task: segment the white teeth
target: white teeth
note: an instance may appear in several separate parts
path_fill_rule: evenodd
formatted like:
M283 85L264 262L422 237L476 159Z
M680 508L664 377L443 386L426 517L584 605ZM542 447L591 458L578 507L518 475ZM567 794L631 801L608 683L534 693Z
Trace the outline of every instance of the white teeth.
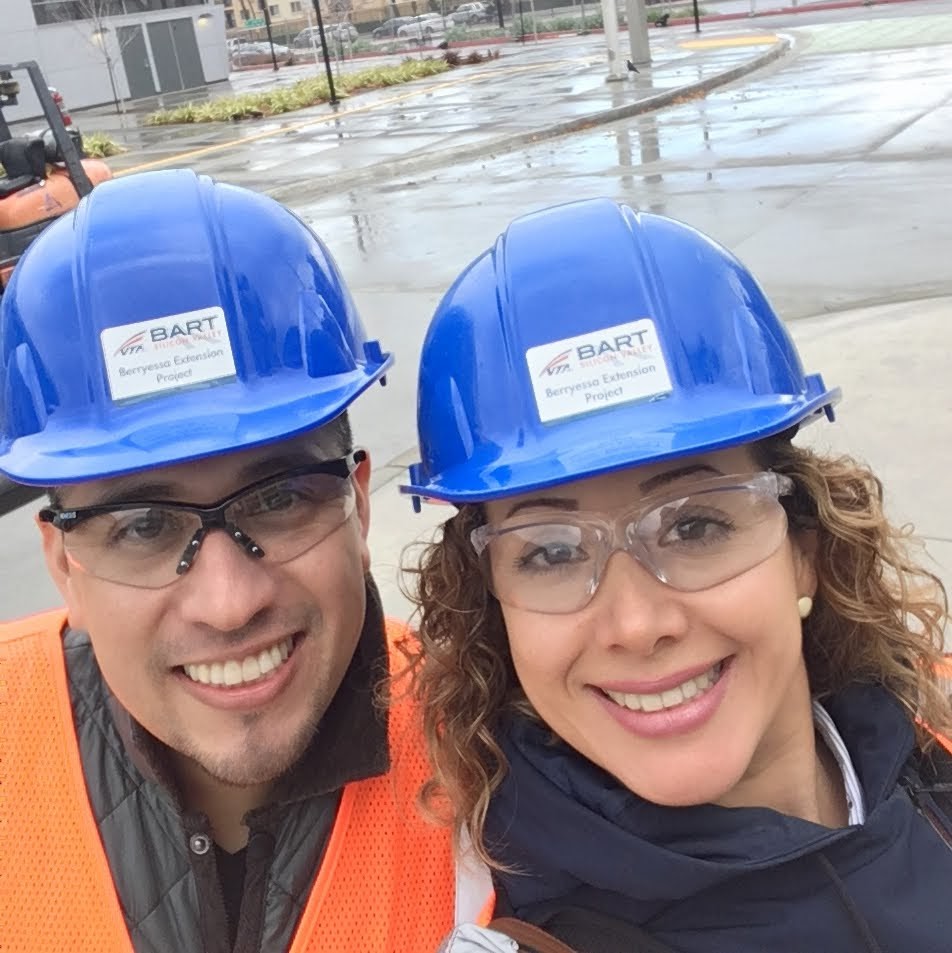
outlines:
M681 689L679 687L662 692L661 696L663 707L668 708L684 703L684 696Z
M657 694L642 694L626 693L604 690L606 694L617 704L633 711L655 712L676 707L710 689L717 681L724 665L719 662L707 671L696 677L688 680L679 686Z
M229 687L254 682L268 675L284 663L293 649L293 640L289 638L270 648L239 660L216 661L211 663L189 664L184 669L189 678L198 683Z

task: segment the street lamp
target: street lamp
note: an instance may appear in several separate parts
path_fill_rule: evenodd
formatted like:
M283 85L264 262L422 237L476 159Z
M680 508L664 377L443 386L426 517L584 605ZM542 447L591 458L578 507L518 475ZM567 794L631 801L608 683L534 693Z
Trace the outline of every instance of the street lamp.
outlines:
M213 18L212 14L206 12L199 15L197 19L197 23L200 28L204 28L211 22Z

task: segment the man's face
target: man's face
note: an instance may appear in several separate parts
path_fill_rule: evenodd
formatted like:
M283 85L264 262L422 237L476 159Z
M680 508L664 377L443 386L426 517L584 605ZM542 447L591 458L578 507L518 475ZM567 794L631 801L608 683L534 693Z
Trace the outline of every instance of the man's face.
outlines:
M369 461L364 460L351 477L355 504L347 519L318 544L285 563L251 556L224 531L212 530L205 536L191 568L168 585L152 589L103 580L83 570L69 554L66 535L48 524L40 524L48 567L67 604L71 626L88 631L102 674L116 698L146 730L219 781L240 786L266 783L278 777L300 757L337 690L354 653L366 613L364 578L370 562L366 541L369 513ZM61 488L62 504L71 508L138 499L210 504L262 478L342 454L318 433L278 444L127 476ZM136 539L148 540L153 528L145 522Z

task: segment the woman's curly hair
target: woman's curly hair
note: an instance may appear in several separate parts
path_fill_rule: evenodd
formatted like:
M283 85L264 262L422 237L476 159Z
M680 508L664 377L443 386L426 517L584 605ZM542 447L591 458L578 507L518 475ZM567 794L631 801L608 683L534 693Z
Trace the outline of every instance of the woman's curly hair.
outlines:
M882 484L868 467L847 456L830 457L793 445L787 433L752 446L757 465L793 478L794 493L782 499L792 534L812 530L816 536L815 562L818 585L813 611L803 624L804 655L813 695L823 698L856 681L879 683L891 691L909 714L924 750L935 740L930 729L945 734L952 726L952 714L937 671L943 656L943 631L948 618L948 599L940 579L917 562L912 551L918 546L908 527L895 527L884 516ZM418 643L408 650L407 689L417 701L435 774L420 795L429 808L453 804L452 822L458 834L464 826L480 858L493 865L482 838L488 802L508 768L494 735L502 715L516 710L533 715L513 668L501 608L487 587L470 540L471 531L486 521L481 505L464 505L420 555L418 565L404 567L416 583L409 593L418 608Z

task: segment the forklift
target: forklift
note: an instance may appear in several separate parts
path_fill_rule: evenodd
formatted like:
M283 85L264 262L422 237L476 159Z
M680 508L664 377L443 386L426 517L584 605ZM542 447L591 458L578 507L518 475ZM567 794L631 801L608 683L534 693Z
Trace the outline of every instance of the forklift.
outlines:
M85 157L81 135L62 106L62 97L48 86L37 62L28 61L12 64L0 64L0 173L0 297L19 258L42 230L73 207L99 183L112 177L108 166L103 161ZM4 114L5 108L17 105L21 87L15 76L25 72L35 91L48 128L26 136L13 136ZM31 501L42 493L36 488L15 484L0 476L0 516Z
M7 284L18 259L37 235L57 218L72 209L97 184L112 177L109 168L102 160L85 157L81 135L61 106L62 98L48 86L38 65L34 60L12 64L0 64L0 164L3 174L0 178L0 296ZM18 104L20 85L15 75L26 73L39 101L48 129L25 136L13 136L4 114L4 109Z

